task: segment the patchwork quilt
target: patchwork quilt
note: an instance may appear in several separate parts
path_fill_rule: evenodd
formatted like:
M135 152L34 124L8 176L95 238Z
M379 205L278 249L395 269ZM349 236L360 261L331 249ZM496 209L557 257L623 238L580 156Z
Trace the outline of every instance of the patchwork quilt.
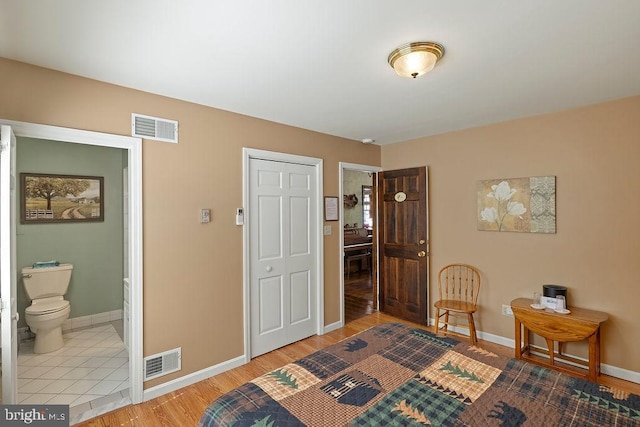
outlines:
M603 386L521 361L504 357L449 337L437 336L425 330L397 323L388 323L377 326L257 378L227 393L210 404L199 422L198 427L241 426L287 427L302 426L537 426L640 426L640 396Z

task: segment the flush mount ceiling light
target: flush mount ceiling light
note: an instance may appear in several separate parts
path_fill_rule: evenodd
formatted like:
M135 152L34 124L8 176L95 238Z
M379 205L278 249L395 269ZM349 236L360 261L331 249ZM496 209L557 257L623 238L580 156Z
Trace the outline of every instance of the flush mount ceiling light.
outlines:
M428 72L434 67L436 63L444 54L444 46L433 42L413 42L407 43L397 48L390 53L388 57L388 62L398 75L404 77L411 77L415 78Z

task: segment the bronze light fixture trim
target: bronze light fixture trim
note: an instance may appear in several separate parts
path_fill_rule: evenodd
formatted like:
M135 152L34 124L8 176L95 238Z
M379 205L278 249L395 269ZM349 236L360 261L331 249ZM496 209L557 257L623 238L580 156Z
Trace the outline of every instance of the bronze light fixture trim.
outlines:
M388 62L399 76L415 78L428 72L434 67L437 61L443 57L445 51L443 46L434 42L410 42L402 45L392 51L388 57Z

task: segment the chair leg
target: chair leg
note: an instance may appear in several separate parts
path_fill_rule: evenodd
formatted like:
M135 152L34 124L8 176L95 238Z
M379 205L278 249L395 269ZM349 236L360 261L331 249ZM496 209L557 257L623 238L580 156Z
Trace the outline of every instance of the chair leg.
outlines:
M439 318L440 320L439 308L436 308L433 329L434 334L438 335L439 325Z
M449 316L449 310L446 310L444 315L445 317L443 329L446 332L444 333L448 332Z
M471 344L475 346L477 343L477 338L473 315L472 313L468 313L468 321L470 334L470 338Z

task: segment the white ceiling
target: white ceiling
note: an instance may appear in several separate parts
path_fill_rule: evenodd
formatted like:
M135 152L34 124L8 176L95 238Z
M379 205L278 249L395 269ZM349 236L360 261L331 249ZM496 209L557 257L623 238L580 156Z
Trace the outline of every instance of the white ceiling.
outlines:
M640 94L640 0L482 0L314 0L44 0L34 1L0 0L0 56L128 87L355 140L374 138L377 144L385 144ZM415 80L397 77L387 63L387 56L395 47L410 41L435 41L445 46L445 55L432 72Z

